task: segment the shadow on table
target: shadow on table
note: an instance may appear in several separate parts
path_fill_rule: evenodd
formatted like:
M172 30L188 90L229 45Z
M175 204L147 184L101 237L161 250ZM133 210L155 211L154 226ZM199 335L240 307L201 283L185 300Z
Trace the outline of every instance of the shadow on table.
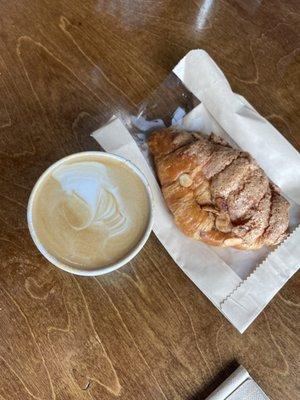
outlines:
M204 400L225 380L239 367L239 364L234 360L226 365L215 377L212 381L205 386L200 392L187 399L188 400Z

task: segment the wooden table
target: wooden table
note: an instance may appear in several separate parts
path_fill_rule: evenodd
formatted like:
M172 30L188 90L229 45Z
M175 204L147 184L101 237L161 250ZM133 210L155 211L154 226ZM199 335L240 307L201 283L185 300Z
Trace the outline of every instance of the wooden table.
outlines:
M147 399L204 399L239 363L244 365L273 400L295 400L299 395L299 295L300 274L294 276L244 334L240 335L179 269L153 235L139 256L118 272L100 278L84 278L72 276L53 267L40 255L30 238L26 222L26 207L30 191L39 175L52 163L65 155L84 150L99 149L89 134L108 120L113 113L135 112L139 103L162 81L177 62L188 50L199 47L207 50L225 72L234 90L242 94L287 137L296 148L300 146L299 80L300 0L189 0L60 0L11 0L0 2L0 222L0 396L0 400Z

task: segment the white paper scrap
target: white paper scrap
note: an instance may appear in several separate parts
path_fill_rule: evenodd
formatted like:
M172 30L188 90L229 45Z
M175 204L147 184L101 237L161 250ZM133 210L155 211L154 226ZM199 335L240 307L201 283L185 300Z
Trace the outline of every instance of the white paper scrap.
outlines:
M263 391L251 377L248 372L244 367L241 366L236 370L205 400L270 400Z

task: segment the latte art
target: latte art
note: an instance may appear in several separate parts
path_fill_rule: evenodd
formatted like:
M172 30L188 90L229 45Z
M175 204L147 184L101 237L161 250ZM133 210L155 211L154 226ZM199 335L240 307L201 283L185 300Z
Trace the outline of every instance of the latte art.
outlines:
M83 153L58 165L47 175L38 186L32 208L32 224L36 235L42 245L50 255L63 264L71 266L91 270L111 265L123 258L137 245L148 227L150 215L150 201L148 192L141 178L123 162L116 159L99 155L87 156Z
M71 227L76 230L80 230L87 229L91 227L104 230L108 239L112 236L121 234L129 229L131 223L130 216L126 215L123 203L117 187L113 185L108 176L107 167L103 164L92 162L80 162L58 168L52 175L55 180L59 182L63 190L66 201L58 204L58 207L62 207L66 220Z

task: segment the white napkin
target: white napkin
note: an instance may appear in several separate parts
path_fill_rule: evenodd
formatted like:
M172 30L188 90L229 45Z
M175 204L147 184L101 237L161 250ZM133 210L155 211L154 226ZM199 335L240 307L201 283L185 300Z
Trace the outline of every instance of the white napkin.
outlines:
M237 370L216 389L206 400L270 400L263 391L251 377L248 372L244 367L240 366Z

